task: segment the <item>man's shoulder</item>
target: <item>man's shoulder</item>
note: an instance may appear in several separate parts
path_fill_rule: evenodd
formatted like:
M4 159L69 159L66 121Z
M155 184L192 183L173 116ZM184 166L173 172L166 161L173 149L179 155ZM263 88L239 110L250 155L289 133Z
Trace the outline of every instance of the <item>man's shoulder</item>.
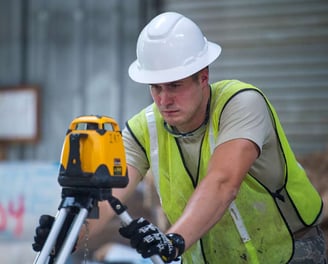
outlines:
M222 80L215 82L210 85L212 89L219 89L227 91L225 90L239 89L248 89L246 88L259 89L252 84L235 79L228 79L226 80Z

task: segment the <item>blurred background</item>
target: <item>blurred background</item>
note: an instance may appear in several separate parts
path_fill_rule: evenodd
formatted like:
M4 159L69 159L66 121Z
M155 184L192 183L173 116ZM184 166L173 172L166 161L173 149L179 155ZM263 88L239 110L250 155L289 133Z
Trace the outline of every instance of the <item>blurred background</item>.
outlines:
M224 79L239 79L253 84L263 90L276 108L295 154L306 169L315 185L328 203L328 103L328 2L324 0L202 0L124 0L0 0L0 221L0 263L31 263L34 257L31 247L34 231L40 214L46 213L55 214L60 200L60 189L57 184L58 166L65 133L71 121L77 116L93 114L112 116L123 129L126 120L150 103L151 99L147 88L130 80L127 73L129 64L135 59L135 48L139 32L152 17L163 11L177 11L193 19L201 28L209 40L219 43L223 49L222 55L210 68L212 82ZM147 181L128 205L135 216L144 215L165 226L157 207L158 203L151 187ZM88 259L92 260L95 251L108 243L124 243L118 236L119 222L112 222L103 237L90 241ZM77 252L74 262L79 263L82 253ZM324 227L328 226L326 213Z

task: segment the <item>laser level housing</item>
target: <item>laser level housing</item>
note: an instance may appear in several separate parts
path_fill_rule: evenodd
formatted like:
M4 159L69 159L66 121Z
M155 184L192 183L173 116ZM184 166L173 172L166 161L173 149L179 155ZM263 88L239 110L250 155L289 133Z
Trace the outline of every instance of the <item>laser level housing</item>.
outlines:
M119 126L115 120L106 116L101 116L91 115L89 116L82 116L78 117L72 121L66 134L65 140L62 149L58 181L61 186L65 187L100 188L124 188L128 183L128 179L127 170L124 147L121 132Z

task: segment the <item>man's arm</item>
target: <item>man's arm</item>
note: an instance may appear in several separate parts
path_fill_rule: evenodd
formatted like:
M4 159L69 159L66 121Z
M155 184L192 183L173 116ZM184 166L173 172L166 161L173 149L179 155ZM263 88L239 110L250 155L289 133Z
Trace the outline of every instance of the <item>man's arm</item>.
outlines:
M242 181L259 154L259 150L256 144L249 140L245 139L234 139L217 146L210 160L208 168L207 174L196 189L188 203L182 215L179 219L168 231L168 233L179 233L185 240L185 245L187 249L198 240L214 225L219 221L230 204L237 196Z

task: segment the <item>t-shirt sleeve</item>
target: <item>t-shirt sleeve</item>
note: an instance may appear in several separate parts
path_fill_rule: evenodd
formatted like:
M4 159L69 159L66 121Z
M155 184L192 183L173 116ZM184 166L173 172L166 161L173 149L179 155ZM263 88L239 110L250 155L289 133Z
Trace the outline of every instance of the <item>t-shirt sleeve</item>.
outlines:
M128 164L136 168L139 172L142 177L144 177L147 172L149 168L149 163L145 153L142 148L138 143L136 139L132 136L131 132L125 127L122 132L125 151L127 164Z
M264 98L258 92L249 90L248 91L244 91L234 96L227 104L222 113L219 125L219 133L216 146L224 143L230 140L241 138L247 139L253 141L258 147L261 152L263 146L268 139L271 126L272 128L271 118Z

